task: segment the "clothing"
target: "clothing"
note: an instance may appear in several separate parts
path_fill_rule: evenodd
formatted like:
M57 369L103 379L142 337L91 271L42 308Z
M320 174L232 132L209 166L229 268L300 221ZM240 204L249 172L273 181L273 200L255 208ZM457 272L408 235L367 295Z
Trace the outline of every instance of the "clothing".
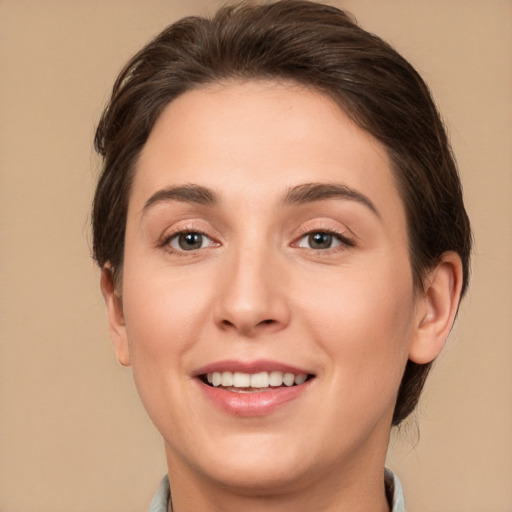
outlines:
M402 486L397 476L392 473L389 469L385 469L385 477L387 484L391 483L393 489L392 500L390 504L391 512L405 512L405 503ZM170 499L170 486L168 476L165 476L161 482L155 495L152 501L148 512L167 512Z
M167 512L170 499L170 485L169 480L167 474L162 480L152 501L148 512Z
M405 505L405 500L402 486L400 481L396 475L387 468L385 470L385 479L388 480L388 479L392 481L393 489L392 499L390 504L391 512L406 512Z

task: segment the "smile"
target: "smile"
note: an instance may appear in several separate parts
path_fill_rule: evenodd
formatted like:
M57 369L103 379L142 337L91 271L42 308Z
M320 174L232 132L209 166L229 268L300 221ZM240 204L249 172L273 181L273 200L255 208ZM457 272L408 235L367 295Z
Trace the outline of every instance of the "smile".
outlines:
M213 363L196 370L194 379L199 385L199 389L204 397L217 408L226 413L238 416L258 416L270 414L283 407L288 403L297 401L303 394L307 394L317 376L304 368L300 368L269 360L260 360L249 362L233 360L225 360Z
M248 393L267 389L278 388L284 386L288 387L302 385L308 378L308 374L276 371L262 371L255 373L251 373L224 371L210 372L203 376L203 380L205 379L208 384L214 387L221 387L229 391L241 393Z

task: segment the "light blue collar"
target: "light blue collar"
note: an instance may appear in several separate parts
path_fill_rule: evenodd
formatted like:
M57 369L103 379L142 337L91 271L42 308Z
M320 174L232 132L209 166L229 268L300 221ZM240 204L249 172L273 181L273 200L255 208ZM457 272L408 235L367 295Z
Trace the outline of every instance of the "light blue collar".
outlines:
M148 512L167 512L170 499L170 485L169 480L167 474L162 480L152 501Z

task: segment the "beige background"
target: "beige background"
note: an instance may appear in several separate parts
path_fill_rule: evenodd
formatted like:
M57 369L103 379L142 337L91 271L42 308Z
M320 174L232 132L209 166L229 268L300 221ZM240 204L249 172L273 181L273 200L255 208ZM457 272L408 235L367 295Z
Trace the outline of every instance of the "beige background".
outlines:
M146 510L152 494L165 469L161 442L140 405L128 370L119 367L111 348L98 287L98 273L89 257L88 213L98 162L91 149L94 127L117 72L130 55L167 24L182 15L207 11L217 5L215 1L113 0L0 0L0 512L137 512ZM419 443L415 423L393 439L389 464L401 476L411 512L512 512L512 2L508 0L348 0L340 3L353 11L362 25L387 39L414 64L430 84L446 120L460 166L476 239L472 286L444 355L438 362L416 416L420 431Z

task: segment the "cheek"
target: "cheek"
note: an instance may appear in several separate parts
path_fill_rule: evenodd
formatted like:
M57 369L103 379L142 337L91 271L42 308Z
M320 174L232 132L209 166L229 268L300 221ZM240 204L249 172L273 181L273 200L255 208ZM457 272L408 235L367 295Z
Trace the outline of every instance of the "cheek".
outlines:
M400 266L392 263L388 265L378 263L362 272L353 267L330 278L302 290L303 295L301 316L307 319L305 328L310 330L316 341L323 349L330 362L333 372L339 374L341 379L346 374L356 379L373 380L380 378L394 386L400 380L408 355L409 345L412 340L414 320L414 310L412 280L408 272L401 272Z
M157 372L159 367L164 368L177 364L187 352L194 340L200 338L200 332L205 326L209 309L206 305L210 300L211 292L207 283L177 277L159 269L154 269L140 265L131 267L128 263L125 268L126 279L123 294L125 319L133 369L135 374L145 366L151 366L153 371Z
M187 372L192 366L191 362L197 340L204 337L201 332L207 321L205 317L210 309L205 306L210 294L205 287L192 286L194 282L170 278L162 271L153 272L150 268L144 269L142 265L132 270L129 265L125 268L124 309L127 335L134 380L143 404L152 420L160 431L176 434L175 416L179 410L184 418L188 413L182 409L187 385L189 381Z

